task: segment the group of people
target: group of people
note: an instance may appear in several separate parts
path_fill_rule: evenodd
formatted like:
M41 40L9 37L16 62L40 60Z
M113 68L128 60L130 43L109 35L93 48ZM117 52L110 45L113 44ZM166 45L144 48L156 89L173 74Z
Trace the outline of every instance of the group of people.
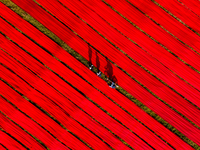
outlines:
M117 84L117 80L115 76L113 76L113 68L111 63L107 58L106 62L107 60L107 66L106 64L104 73L107 77L106 79L107 81L107 85L108 83L109 87L114 88L118 87ZM88 51L89 65L89 69L91 70L93 69L92 58L93 53L92 50L92 46L91 48L90 44L88 44ZM99 70L100 66L100 62L97 50L95 53L96 55L96 66L97 70L98 70L96 74L97 74L98 77L101 77L102 72Z
M110 87L114 89L114 88L118 87L116 83L114 81L115 77L109 77L111 78L107 77L106 79L109 86ZM97 73L96 73L98 77L101 77L102 72L98 69ZM92 70L93 68L93 66L90 62L89 64L89 69ZM106 71L105 70L105 72L106 72ZM108 75L107 74L107 76L108 76Z
M101 71L99 70L98 69L97 76L101 77ZM91 63L89 66L90 71L91 70L93 69L93 65Z

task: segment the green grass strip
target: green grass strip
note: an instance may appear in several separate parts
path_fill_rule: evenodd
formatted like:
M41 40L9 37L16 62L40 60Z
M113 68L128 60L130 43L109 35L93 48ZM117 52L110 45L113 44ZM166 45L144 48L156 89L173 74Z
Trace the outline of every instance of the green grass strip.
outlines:
M200 127L198 126L182 114L175 109L160 98L146 87L134 78L128 73L125 70L121 69L122 70L138 83L148 91L154 96L168 106L175 111L185 119L195 126L196 127L200 129ZM127 57L135 63L142 68L147 72L150 74L162 83L168 87L173 91L183 98L189 102L198 109L200 110L200 108L194 104L192 103L187 99L179 93L164 82L152 73L149 71L144 67L134 60L129 56L126 54L125 54ZM126 20L132 24L137 28L139 29L140 28L135 25L121 14L110 5L106 2L103 0L102 0L104 3L117 13L121 16ZM121 51L117 46L115 46L117 49Z
M165 104L175 111L184 118L196 127L200 129L200 127L198 126L182 114L168 104L160 98L147 88L134 78L124 70L117 65L113 62L110 60L113 64L114 64L124 72L127 74L134 80L138 83L149 92L154 96L164 103ZM162 83L167 86L176 93L189 102L193 105L198 109L200 110L200 108L195 105L188 100L172 88L168 85L165 83L160 79L153 74L137 62L131 58L131 57L126 54L120 49L115 45L107 39L105 38L109 43L110 43L116 48L122 52L130 59L135 63L138 65L153 76L154 77L160 81ZM102 35L96 30L87 23L85 21L75 14L75 15L89 26L98 33L104 38L104 36ZM55 17L56 19L62 23L62 21L61 21ZM65 5L64 7L70 11ZM76 35L80 37L81 36L76 33ZM96 47L95 49L91 44L91 48L92 46L96 51ZM74 14L73 11L72 13ZM66 26L64 23L63 24ZM82 36L81 38L83 39ZM109 7L111 7L110 5ZM71 28L70 30L72 30Z
M123 142L121 143L126 143L126 145L128 144L124 141L110 130L106 127L103 125L98 121L90 115L77 105L71 100L58 90L42 78L34 72L28 68L28 67L23 64L18 60L11 55L1 48L0 49L10 56L26 68L39 78L42 80L55 90L67 99L82 111L85 113L95 121L105 128L115 136L121 141ZM33 89L38 90L36 89L30 85ZM39 90L38 92L40 92L42 94ZM44 96L46 97L45 94Z
M162 83L168 87L180 96L186 100L198 109L200 110L200 108L196 105L187 99L179 93L164 82L152 73L146 69L146 68L141 65L136 61L133 59L119 48L114 44L110 41L104 36L95 29L85 21L73 12L68 8L61 3L61 5L62 5L72 13L85 23L96 32L111 44L117 49L127 56L127 57L135 63L142 68L147 72L151 74L151 75L157 79ZM196 125L193 123L196 127L198 125ZM58 20L61 22L59 19ZM78 35L77 32L76 34ZM125 69L124 71L126 72ZM131 76L130 74L129 76ZM118 67L119 69L119 66Z

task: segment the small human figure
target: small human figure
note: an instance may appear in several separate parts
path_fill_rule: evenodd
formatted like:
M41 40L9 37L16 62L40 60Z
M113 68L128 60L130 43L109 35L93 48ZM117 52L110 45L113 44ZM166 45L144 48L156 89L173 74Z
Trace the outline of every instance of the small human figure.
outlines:
M88 54L89 62L88 63L90 71L91 70L93 69L92 60L92 49L88 43Z
M99 70L100 66L100 62L97 50L96 53L96 61L97 75L99 77L101 77L101 71Z
M89 43L88 45L88 53L89 63L88 61L89 69L92 70L93 69L92 58L92 52L93 54L92 49ZM97 73L96 73L98 77L101 77L101 71L99 70L100 66L99 56L98 55L97 50L96 52L96 61Z
M89 69L92 70L93 69L93 65L90 63L89 65Z
M97 73L96 73L98 77L101 77L101 71L99 69ZM89 69L92 70L93 68L93 64L89 63Z
M98 70L97 75L99 77L101 77L101 72L102 71Z
M116 88L116 85L112 80L109 86L109 87L114 88Z
M107 77L106 79L109 86L109 87L114 88L118 87L117 83L118 85L118 83L117 79L115 75L114 74L111 78L111 79Z

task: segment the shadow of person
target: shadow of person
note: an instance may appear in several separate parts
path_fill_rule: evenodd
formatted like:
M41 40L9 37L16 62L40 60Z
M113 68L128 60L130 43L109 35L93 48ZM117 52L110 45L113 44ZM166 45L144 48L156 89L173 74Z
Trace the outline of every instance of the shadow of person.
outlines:
M92 64L92 49L88 43L88 52L89 62L89 66L93 65Z
M108 59L107 61L107 66L106 64L104 74L110 79L108 80L112 80L113 72L113 68L111 63Z
M100 62L99 57L97 51L96 53L96 62L97 72L101 71L100 70Z
M112 81L116 83L117 85L118 83L118 81L115 75L112 76Z

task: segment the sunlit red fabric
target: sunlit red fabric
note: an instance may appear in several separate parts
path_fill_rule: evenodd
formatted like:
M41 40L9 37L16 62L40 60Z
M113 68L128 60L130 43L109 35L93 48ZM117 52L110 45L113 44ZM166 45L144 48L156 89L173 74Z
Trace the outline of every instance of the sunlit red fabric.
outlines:
M1 121L3 129L28 147L32 146L37 149L43 149L47 147L51 149L87 149L91 148L98 149L130 149L119 139L123 140L134 149L193 149L190 146L147 114L127 98L114 89L109 88L106 82L101 79L63 49L31 25L18 16L0 2L0 11L3 18L0 18L0 49L1 62L0 67L1 79L5 80L9 85L0 80ZM164 101L194 123L199 126L200 112L196 106L200 106L199 99L199 74L190 68L129 23L110 8L105 3L98 1L69 1L63 0L59 2L54 0L48 1L37 0L37 2L59 19L60 22L31 0L12 0L18 5L60 38L72 48L133 96L190 139L200 145L199 136L199 130L179 114L170 108L152 94L155 94ZM193 67L199 70L199 55L180 42L141 13L135 9L126 1L118 3L112 0L105 1L151 36ZM164 15L172 24L169 31L191 47L198 51L199 42L198 35L173 18L152 2L145 1L144 4L154 7ZM1 140L3 146L8 148L24 146L11 137L0 130L1 135L5 136L5 140ZM124 55L115 47L119 48L160 79L170 86L169 88ZM42 145L3 115L4 113L17 124L41 141L45 145ZM140 2L129 0L132 4L136 5L140 10L145 11ZM181 34L176 29L181 29L191 37L191 40ZM53 119L31 103L35 103L55 119ZM3 97L9 100L21 110L24 114L7 102ZM28 36L23 35L6 22L7 21ZM138 83L123 72L120 67L138 81ZM167 8L174 2L170 2L161 4ZM153 14L149 16L159 22L158 16ZM177 8L181 10L186 9L177 2ZM136 42L142 49L133 44L127 37ZM180 79L170 71L171 70L188 82ZM30 102L23 98L20 93L32 101ZM14 142L10 147L7 138ZM70 9L73 13L63 7L61 3ZM194 13L192 12L186 15L194 17ZM193 25L185 20L187 24L195 29ZM64 63L76 72L75 73L63 64ZM57 123L58 120L67 130ZM82 18L84 22L73 14L75 14ZM26 142L22 137L29 137ZM112 62L116 63L120 68L116 67ZM175 89L179 94L175 93L171 88ZM9 37L12 41L7 40L5 36ZM14 87L19 93L8 86ZM70 30L75 31L80 37L75 34ZM105 36L112 44L105 40ZM58 62L52 55L59 59ZM141 86L142 83L148 90ZM94 102L89 101L86 96ZM163 28L167 24L163 23ZM13 132L16 127L17 132ZM195 20L200 19L196 16ZM109 115L103 111L107 111Z

